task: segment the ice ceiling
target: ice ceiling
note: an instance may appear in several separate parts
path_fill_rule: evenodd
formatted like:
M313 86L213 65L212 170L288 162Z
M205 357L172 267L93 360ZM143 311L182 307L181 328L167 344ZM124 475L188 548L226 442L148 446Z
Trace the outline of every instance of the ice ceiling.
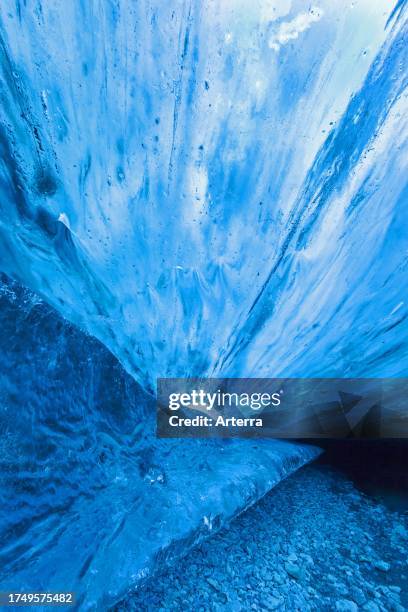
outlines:
M1 6L0 141L0 268L56 307L62 315L102 341L145 388L153 389L157 375L303 376L395 376L406 374L407 324L407 211L405 2L335 1L304 2L247 0L189 1L3 1Z

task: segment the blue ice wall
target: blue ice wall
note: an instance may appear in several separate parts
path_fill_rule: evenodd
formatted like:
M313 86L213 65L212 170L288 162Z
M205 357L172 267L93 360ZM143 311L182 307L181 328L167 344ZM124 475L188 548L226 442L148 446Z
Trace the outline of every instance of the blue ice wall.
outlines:
M273 0L139 1L87 0L21 1L3 0L1 5L0 138L0 268L42 296L61 313L103 342L146 389L153 389L156 375L406 376L407 312L406 69L406 2L360 0L346 2Z
M105 610L164 564L171 562L195 543L218 529L288 475L319 454L315 447L268 440L249 441L161 440L154 437L155 403L125 371L105 347L66 322L37 297L5 279L0 280L0 591L27 592L72 591L76 592L76 608Z
M251 0L2 0L0 8L0 270L35 292L31 294L7 281L1 286L0 535L1 590L75 589L81 607L105 608L157 567L224 523L317 453L311 448L275 441L161 441L154 439L154 408L150 395L158 375L299 376L407 376L407 223L406 2L382 0L331 1Z

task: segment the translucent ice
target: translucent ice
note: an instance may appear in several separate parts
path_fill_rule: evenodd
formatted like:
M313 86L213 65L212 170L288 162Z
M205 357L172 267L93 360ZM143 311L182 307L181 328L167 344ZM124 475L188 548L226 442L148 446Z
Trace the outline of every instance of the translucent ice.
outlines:
M394 376L406 373L407 297L406 97L406 3L370 0L305 2L249 0L108 2L27 2L3 0L1 12L1 138L0 207L1 269L44 297L66 317L101 340L146 388L153 389L157 375L255 375Z
M322 1L260 0L62 0L44 1L2 0L0 11L0 269L42 298L44 302L6 282L1 291L0 526L1 590L74 589L82 606L104 608L157 567L230 519L286 475L316 455L314 448L280 442L159 441L153 436L154 406L150 395L157 376L398 376L407 373L407 223L406 2L382 0ZM78 327L72 327L47 306L47 302ZM127 376L104 345L134 377Z
M35 592L72 591L76 593L78 609L106 609L160 566L171 561L201 539L216 531L290 473L318 455L315 447L268 440L212 440L160 440L154 437L154 403L101 344L65 322L33 295L5 281L0 287L0 591Z

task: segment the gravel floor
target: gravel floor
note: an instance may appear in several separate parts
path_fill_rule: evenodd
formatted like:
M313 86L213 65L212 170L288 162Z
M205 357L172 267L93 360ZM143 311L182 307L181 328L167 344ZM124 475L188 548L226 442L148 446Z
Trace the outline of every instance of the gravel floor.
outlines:
M341 473L327 466L314 465L304 468L279 485L256 505L233 521L229 527L194 549L173 568L155 577L149 584L117 606L116 611L137 611L232 612L258 610L319 610L352 612L357 610L402 612L407 609L408 581L408 525L407 514L389 508L361 492Z

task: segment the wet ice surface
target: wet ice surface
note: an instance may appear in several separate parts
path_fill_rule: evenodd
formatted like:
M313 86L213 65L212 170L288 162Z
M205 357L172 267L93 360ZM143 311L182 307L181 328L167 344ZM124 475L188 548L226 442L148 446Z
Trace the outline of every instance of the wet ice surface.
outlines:
M398 376L406 372L408 285L405 281L407 244L406 71L406 2L384 0L268 2L261 0L108 2L20 2L3 0L0 18L1 56L0 150L5 163L0 167L0 268L41 295L64 315L103 342L143 386L154 389L156 376Z
M406 374L408 312L406 195L406 3L370 0L266 3L260 0L162 2L2 1L0 17L0 269L30 289L78 327L70 327L42 304L32 305L13 297L2 313L1 453L2 577L30 587L78 585L79 594L87 592L92 603L112 600L144 574L153 548L171 540L174 524L161 525L166 515L159 503L172 480L166 470L166 444L153 440L152 407L144 391L154 389L157 375L294 376L397 376ZM170 502L168 514L179 519L180 532L197 524L213 525L206 502L227 517L257 498L306 456L301 446L264 443L272 452L232 443L227 446L175 444L181 500L191 512L187 523ZM214 482L212 496L200 499L198 484ZM153 537L145 522L154 511L160 520ZM191 481L190 464L201 474ZM229 491L230 465L236 477ZM267 468L273 455L272 480Z
M326 465L312 465L304 468L278 486L255 506L234 520L230 527L196 548L173 568L161 573L135 595L130 595L115 611L137 611L240 612L270 610L344 612L364 610L371 612L402 612L408 608L408 510L396 512L361 492L344 474Z
M102 345L62 319L48 306L31 293L3 278L0 283L0 555L1 563L0 590L33 591L75 591L80 609L105 608L125 595L128 590L160 567L163 562L184 553L196 542L214 533L236 514L256 501L283 478L318 455L317 448L276 441L159 440L155 436L155 404Z

